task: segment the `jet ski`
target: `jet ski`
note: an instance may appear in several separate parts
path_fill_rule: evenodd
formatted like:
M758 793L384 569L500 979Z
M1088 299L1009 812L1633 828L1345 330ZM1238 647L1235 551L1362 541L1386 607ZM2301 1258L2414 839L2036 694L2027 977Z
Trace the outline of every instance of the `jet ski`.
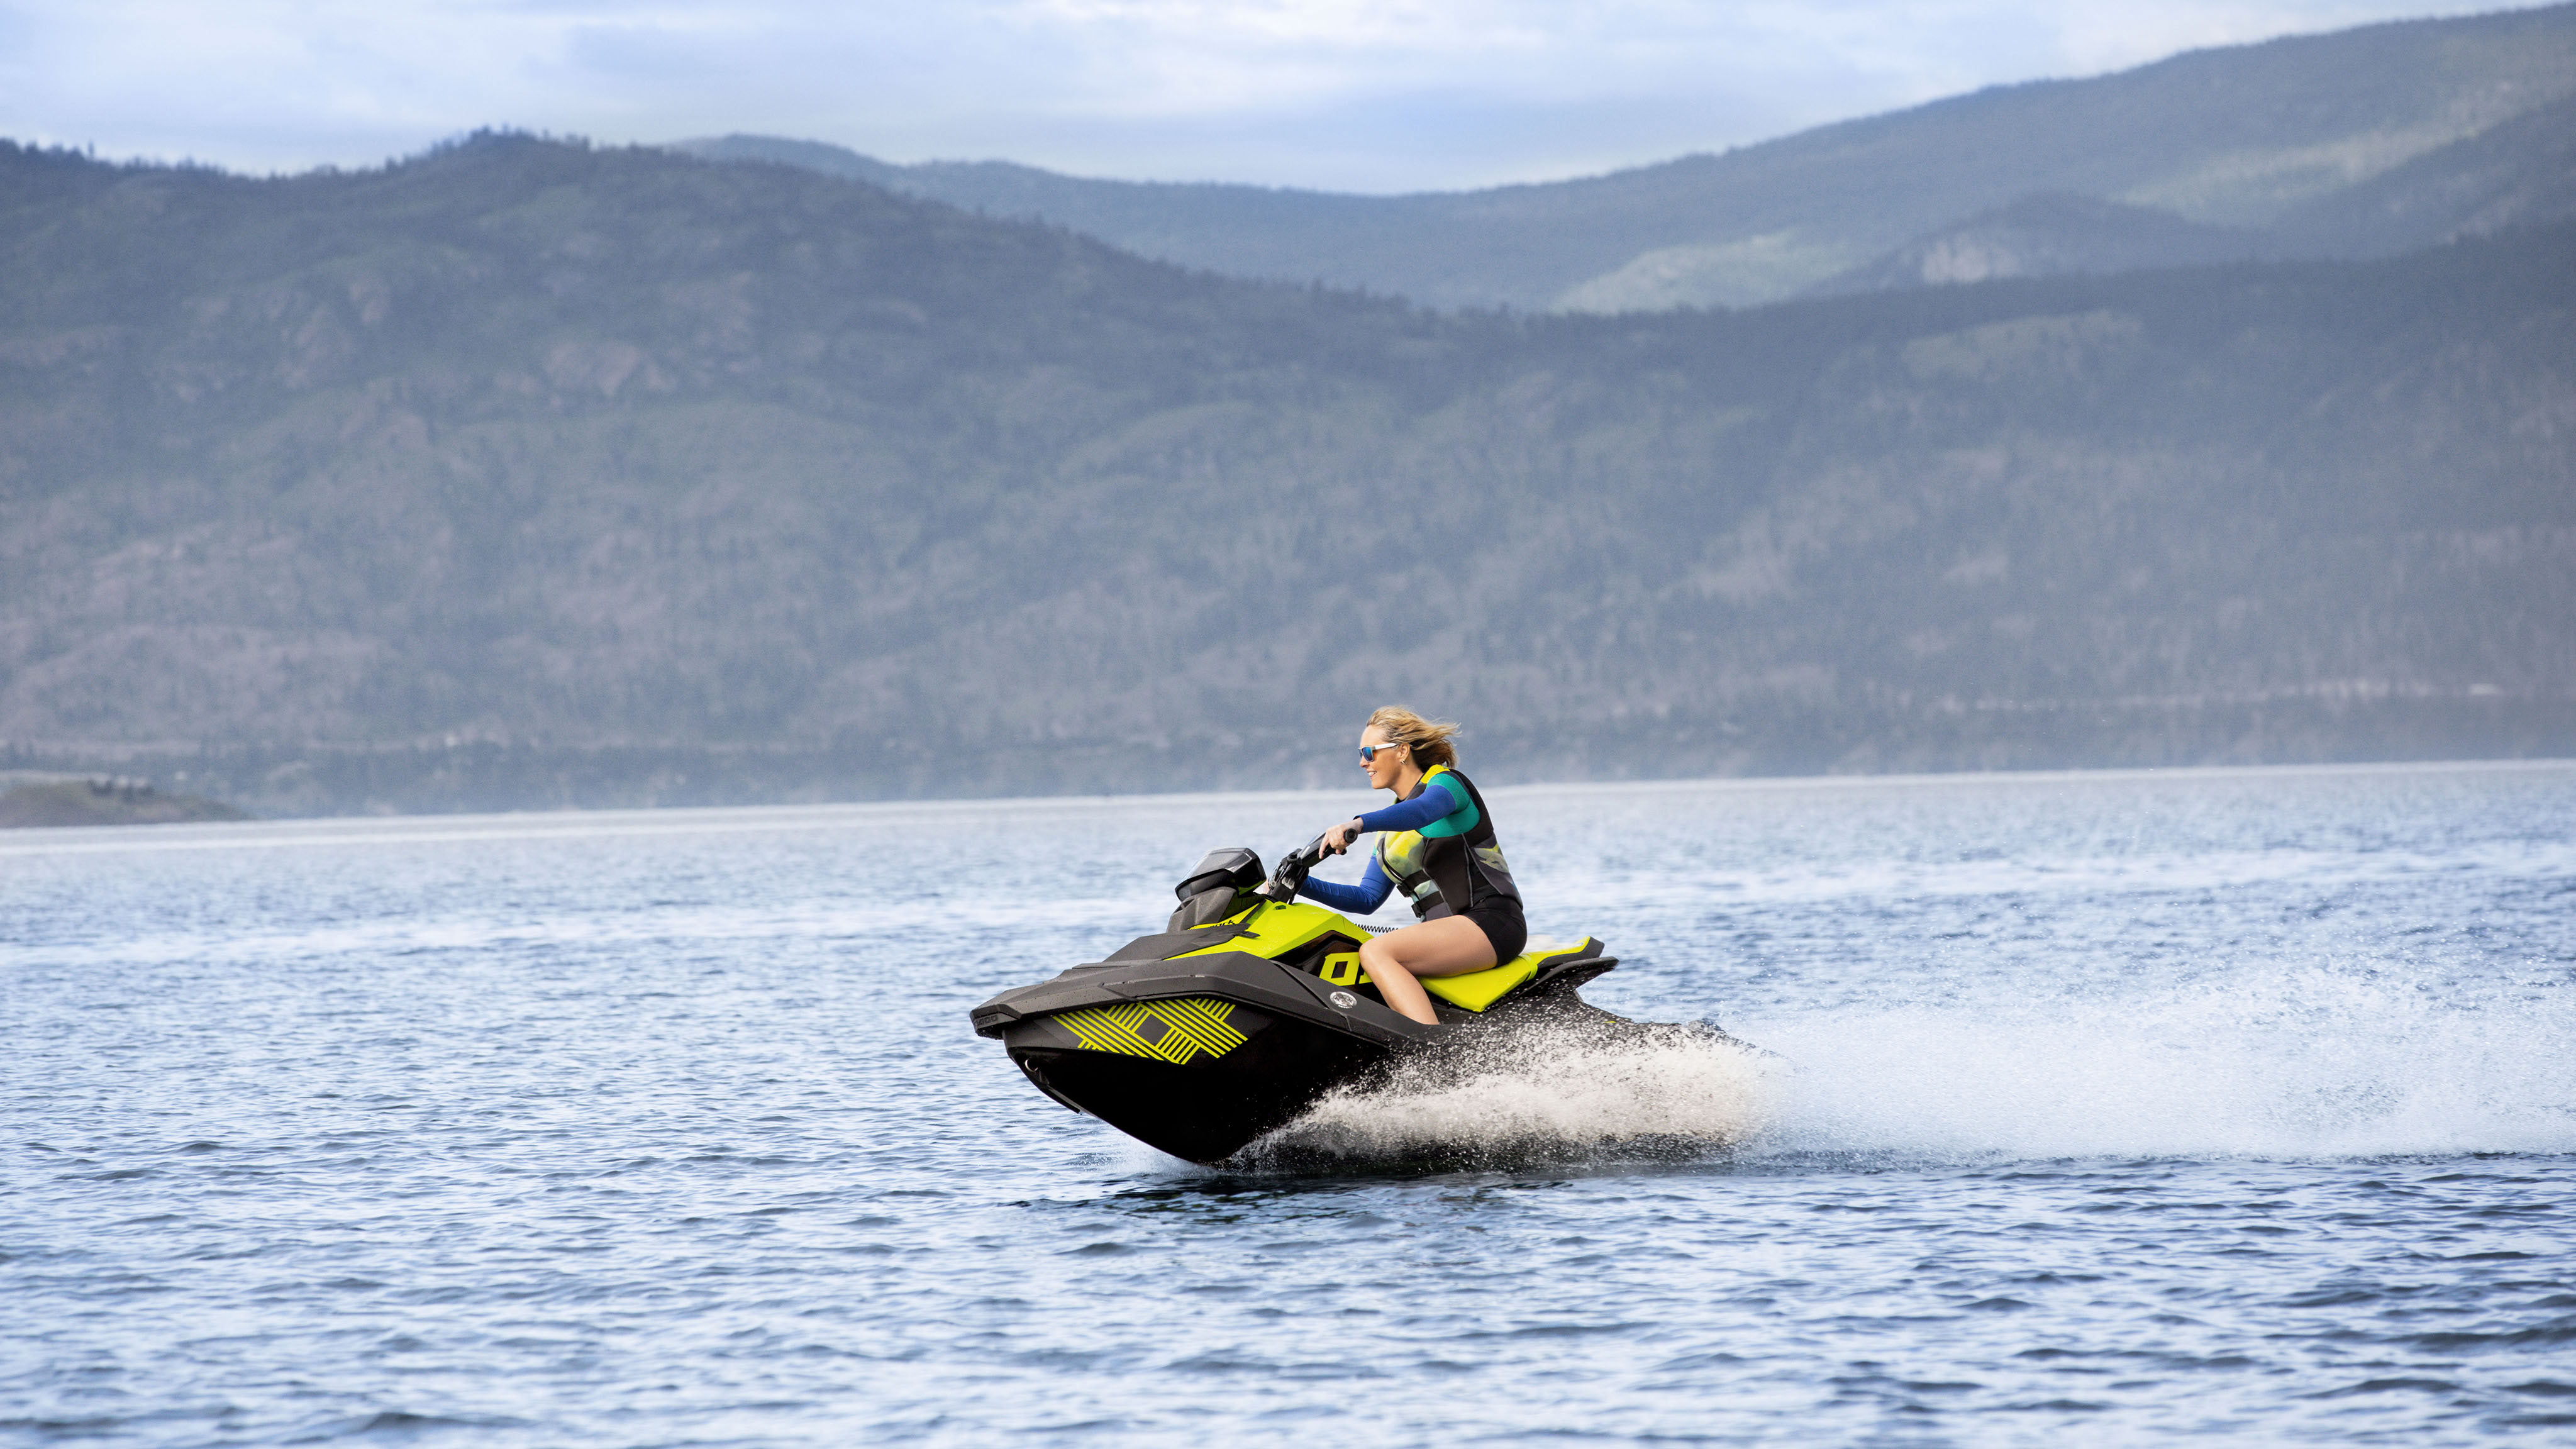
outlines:
M1618 965L1597 939L1529 940L1523 953L1480 972L1421 979L1440 1024L1421 1025L1389 1008L1361 965L1357 951L1373 931L1323 907L1295 899L1297 888L1325 853L1320 838L1283 859L1265 879L1259 855L1246 847L1213 851L1174 888L1180 902L1163 931L1133 940L1099 962L1076 965L1047 981L1007 991L972 1009L974 1030L1003 1042L1011 1059L1042 1093L1169 1154L1212 1165L1287 1122L1328 1091L1382 1074L1397 1057L1523 1020L1582 1017L1627 1024L1581 1001L1575 989Z

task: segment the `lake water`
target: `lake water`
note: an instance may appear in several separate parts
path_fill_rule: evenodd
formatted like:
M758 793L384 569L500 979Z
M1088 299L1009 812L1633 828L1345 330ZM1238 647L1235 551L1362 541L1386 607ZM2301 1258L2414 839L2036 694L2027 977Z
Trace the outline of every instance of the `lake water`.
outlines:
M6 1044L0 1086L0 1443L87 1444L1720 1443L2569 1442L2576 1422L2576 766L2530 765L1516 789L1489 792L1539 932L1600 934L1626 963L1585 995L1639 1018L1718 1021L1784 1059L1534 1051L1469 1088L1342 1100L1236 1171L1182 1165L1047 1102L966 1022L967 1007L1158 926L1174 879L1207 847L1243 843L1273 857L1363 801L1354 793L22 831L0 838Z

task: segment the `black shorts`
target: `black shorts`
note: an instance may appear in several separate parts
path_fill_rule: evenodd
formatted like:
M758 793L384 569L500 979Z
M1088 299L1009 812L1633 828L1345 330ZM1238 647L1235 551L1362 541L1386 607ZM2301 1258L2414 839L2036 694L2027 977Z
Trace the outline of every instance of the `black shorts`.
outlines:
M1528 934L1524 914L1516 904L1507 901L1470 908L1464 916L1482 931L1495 950L1495 963L1499 965L1522 953L1525 948Z

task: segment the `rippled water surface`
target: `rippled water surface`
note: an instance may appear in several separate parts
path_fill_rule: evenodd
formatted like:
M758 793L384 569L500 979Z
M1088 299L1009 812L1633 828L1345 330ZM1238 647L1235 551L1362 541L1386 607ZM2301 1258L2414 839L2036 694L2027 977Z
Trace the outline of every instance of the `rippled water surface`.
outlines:
M1621 1441L1859 1443L2568 1442L2576 1426L2576 766L1492 790L1539 931L1600 934L1626 962L1586 995L1652 1020L1715 1018L1793 1064L1762 1083L1686 1060L1612 1063L1537 1052L1471 1092L1333 1103L1344 1156L1298 1170L1190 1168L1047 1102L965 1025L968 1006L1157 926L1173 879L1210 845L1292 846L1360 801L1356 793L33 831L0 837L7 1043L0 1078L0 1441L50 1444L376 1442L524 1445ZM1694 1121L1753 1129L1738 1147L1674 1148Z

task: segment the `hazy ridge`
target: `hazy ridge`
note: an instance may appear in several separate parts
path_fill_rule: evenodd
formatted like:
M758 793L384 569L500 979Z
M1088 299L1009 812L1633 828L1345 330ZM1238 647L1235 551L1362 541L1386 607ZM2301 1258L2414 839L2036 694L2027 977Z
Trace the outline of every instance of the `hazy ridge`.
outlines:
M1231 275L1357 287L1439 306L1616 311L1769 303L1811 291L1964 279L1938 268L1906 274L1897 253L1938 248L1950 232L2041 198L2072 198L2129 209L2131 225L2107 230L2079 215L2066 228L2020 228L2015 248L1981 237L1976 276L2110 271L2214 261L2208 229L2236 237L2230 255L2325 259L2392 254L2576 210L2576 5L2399 23L2194 52L2106 77L2004 86L1736 149L1567 182L1385 198L1212 184L1150 184L1069 177L1006 162L890 164L832 145L748 135L679 143L692 155L794 164L993 214L1058 223L1148 256Z
M2527 229L2395 261L2221 268L1896 291L1745 312L1613 319L1443 316L1356 296L1195 276L1047 228L996 222L806 172L491 136L386 171L262 181L9 149L0 175L0 733L21 768L121 763L269 809L1192 787L1338 779L1350 719L1388 697L1466 717L1484 766L1506 778L1739 771L2565 752L2576 665L2576 503L2566 431L2576 414L2575 233Z

